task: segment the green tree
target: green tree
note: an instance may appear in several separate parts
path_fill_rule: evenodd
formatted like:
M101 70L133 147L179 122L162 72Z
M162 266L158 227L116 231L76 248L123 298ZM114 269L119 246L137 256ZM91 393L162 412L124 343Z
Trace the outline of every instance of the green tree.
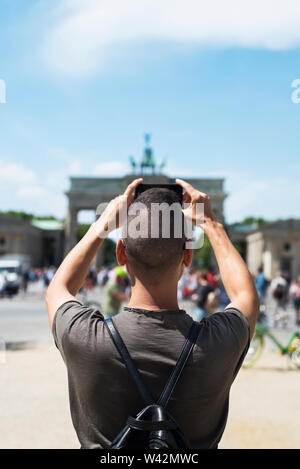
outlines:
M271 222L270 221L260 217L256 217L251 216L244 218L242 221L234 223L235 226L241 226L254 225L261 226Z
M77 241L80 241L86 233L88 230L90 226L90 224L78 224L77 233Z
M27 213L22 211L18 211L8 210L10 211L2 212L4 214L18 218L28 222L31 222L34 217L34 215L30 213Z
M30 223L34 220L49 220L62 221L57 218L51 215L37 216L31 213L20 211L8 210L10 211L0 212L2 213L11 216L21 219Z
M104 251L104 264L107 265L116 263L116 242L109 238L106 238L103 243L102 247L101 247Z
M116 244L112 239L108 238L106 238L103 243L101 247L104 253L104 264L106 265L116 263L116 256L115 252L116 248ZM90 226L90 224L79 224L78 226L77 237L77 241L78 241L85 235L88 230Z
M211 257L212 249L208 238L205 234L204 236L204 240L203 245L201 248L194 252L193 261L194 268L195 267L201 269L207 269L210 267L211 261Z
M47 216L34 216L34 220L47 220L62 221L54 216L50 215L45 215Z

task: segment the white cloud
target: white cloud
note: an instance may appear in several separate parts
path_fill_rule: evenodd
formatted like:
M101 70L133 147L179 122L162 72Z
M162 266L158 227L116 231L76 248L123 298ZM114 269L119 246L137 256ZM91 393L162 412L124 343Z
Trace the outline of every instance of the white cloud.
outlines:
M270 220L292 218L300 218L299 202L300 196L300 187L297 180L297 176L294 178L285 178L271 177L263 179L251 174L234 174L226 180L229 191L229 196L225 203L225 213L227 221L231 223L242 219L248 216L262 217Z
M81 162L77 161L73 161L70 165L68 169L68 172L70 176L77 175L82 175L82 173L83 171Z
M40 178L37 173L23 164L15 162L7 158L0 159L0 197L1 203L0 210L3 211L11 209L16 210L21 210L41 215L53 213L58 216L64 216L66 211L63 192L60 181L58 177L54 178L49 176ZM56 184L54 182L55 178Z
M70 185L69 176L88 176L103 177L112 176L121 177L129 172L129 165L123 161L114 160L100 163L93 168L90 164L84 163L83 157L79 160L76 154L72 161L72 155L63 149L55 153L65 155L64 164L51 171L46 171L36 172L27 165L15 161L10 157L0 157L0 212L11 209L16 210L22 210L39 215L52 214L62 218L66 215L67 207L67 198L64 193L69 189Z
M35 178L35 174L32 170L25 167L22 164L18 163L9 162L3 159L0 162L0 185L21 184L27 184L33 182Z
M300 210L299 206L300 194L300 186L298 180L299 165L295 164L290 169L284 177L269 176L265 173L257 174L251 171L238 171L233 169L221 168L216 171L205 171L204 178L224 178L224 190L229 196L225 199L224 208L226 223L232 223L241 220L249 216L262 217L271 220L290 218L300 218ZM191 178L196 176L189 170L181 167L175 168L172 167L170 171L166 171L166 173L176 177Z
M56 21L47 29L42 46L42 54L49 67L58 73L73 76L87 75L98 69L108 56L109 51L108 46L122 44L127 41L140 41L150 39L226 47L230 46L255 47L279 50L294 47L300 45L300 2L296 0L184 0L100 0L60 0L54 15Z
M129 170L128 165L120 161L115 160L117 161L113 161L101 163L96 166L92 172L92 175L99 176L99 177L106 176L116 176L121 177L130 171Z
M46 196L47 192L45 188L39 185L27 185L20 187L16 192L17 196L20 198L30 199L34 199Z

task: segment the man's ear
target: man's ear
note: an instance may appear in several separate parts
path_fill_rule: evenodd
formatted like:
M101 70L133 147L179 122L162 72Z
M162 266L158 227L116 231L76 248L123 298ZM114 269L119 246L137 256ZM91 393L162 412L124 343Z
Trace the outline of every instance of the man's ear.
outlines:
M117 242L116 249L116 256L118 263L118 264L122 266L126 264L127 261L125 247L122 240L120 238Z
M193 256L193 250L191 249L184 249L183 254L183 262L186 267L189 267L191 265Z

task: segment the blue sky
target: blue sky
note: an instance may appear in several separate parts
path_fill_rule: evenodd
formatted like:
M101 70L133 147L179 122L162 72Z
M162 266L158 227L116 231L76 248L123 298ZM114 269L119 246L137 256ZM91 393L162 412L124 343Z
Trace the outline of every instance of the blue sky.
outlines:
M275 10L269 0L244 2L242 10L236 0L228 0L226 9L222 1L198 2L190 0L183 2L161 0L153 10L153 3L146 0L122 2L118 0L54 0L50 2L30 0L0 0L0 78L6 83L6 102L0 104L0 210L25 210L38 214L52 214L62 217L66 212L66 199L63 193L68 187L68 176L73 175L123 176L129 170L128 155L140 158L143 148L143 134L150 131L156 159L167 158L166 174L182 177L225 177L225 189L229 194L225 207L227 221L232 222L249 215L271 218L300 217L300 157L300 105L292 102L292 81L300 77L300 6L294 1L277 2Z

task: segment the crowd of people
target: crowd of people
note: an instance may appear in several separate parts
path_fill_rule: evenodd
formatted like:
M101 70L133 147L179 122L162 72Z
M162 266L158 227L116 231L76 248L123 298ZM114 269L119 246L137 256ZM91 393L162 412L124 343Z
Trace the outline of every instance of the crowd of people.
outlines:
M273 299L273 306L272 311L273 325L276 327L281 321L286 327L288 320L288 307L291 306L295 312L296 325L300 326L300 276L294 279L286 272L278 271L272 280L266 278L262 268L260 268L255 280L256 287L259 297L261 305L265 305L267 294Z
M224 310L230 302L218 271L214 269L196 269L192 267L185 270L178 284L178 296L179 300L188 300L194 303L195 306L193 315L194 319L199 321L204 317L217 311ZM280 323L287 326L289 306L295 309L296 324L300 326L300 277L296 279L291 279L287 273L278 272L273 279L267 279L261 267L254 277L255 284L260 300L261 306L265 306L267 296L273 300L270 316L275 327ZM124 269L120 266L108 268L104 267L98 271L90 271L86 284L86 289L91 289L98 285L104 287L106 292L103 308L104 313L108 316L117 314L121 307L122 303L128 301L130 294L130 282Z
M31 269L24 269L20 271L9 269L4 269L0 271L0 298L8 297L12 297L20 292L26 293L28 289L28 284L35 284L39 285L39 289L41 292L45 292L53 277L56 270L56 268L52 266L48 267Z
M222 310L230 303L218 272L214 269L198 269L191 267L184 271L178 285L178 300L189 300L195 304L194 313L194 319L199 321L204 317L218 310ZM275 328L280 322L286 326L288 319L288 310L291 306L295 312L296 324L300 326L300 277L292 279L286 272L277 272L273 279L267 279L262 268L260 268L254 278L261 305L265 305L267 297L273 299L271 317ZM106 316L111 316L118 313L123 303L129 300L130 292L130 282L126 272L122 267L113 265L109 267L105 266L99 269L94 268L90 269L83 288L86 292L94 290L96 286L104 288L105 296L103 306L103 311ZM50 267L30 269L21 272L19 278L19 291L26 293L30 283L38 285L41 292L45 292L55 273L56 267ZM0 297L13 296L9 280L9 272L0 272Z
M195 305L194 313L193 315L194 319L199 321L203 318L214 312L223 310L229 305L230 301L221 280L220 274L214 269L200 269L190 268L185 270L178 284L178 296L179 300L191 300ZM274 327L280 324L287 327L289 315L288 312L290 308L294 308L296 325L300 327L300 277L293 279L285 272L277 272L273 279L267 279L261 267L254 276L255 285L259 296L262 309L264 309L267 297L270 302L269 314Z

